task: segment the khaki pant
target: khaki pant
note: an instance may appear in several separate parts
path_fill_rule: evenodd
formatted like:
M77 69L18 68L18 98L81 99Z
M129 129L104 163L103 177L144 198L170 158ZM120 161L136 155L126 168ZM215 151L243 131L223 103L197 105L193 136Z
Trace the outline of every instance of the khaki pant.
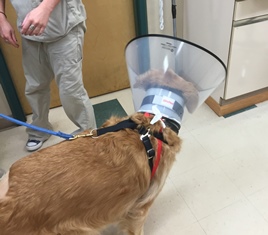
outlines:
M51 125L49 122L48 117L50 102L50 86L51 80L55 78L55 80L59 89L60 99L65 112L71 121L78 127L80 131L87 129L96 127L95 117L93 108L87 93L84 87L82 77L82 63L84 36L84 29L81 24L72 29L66 36L55 42L46 43L33 41L22 38L23 58L23 66L26 79L26 83L25 94L33 111L33 120L32 124L43 128L52 129ZM43 133L27 128L27 133L29 134L29 138L39 140L45 140L49 138L49 134Z

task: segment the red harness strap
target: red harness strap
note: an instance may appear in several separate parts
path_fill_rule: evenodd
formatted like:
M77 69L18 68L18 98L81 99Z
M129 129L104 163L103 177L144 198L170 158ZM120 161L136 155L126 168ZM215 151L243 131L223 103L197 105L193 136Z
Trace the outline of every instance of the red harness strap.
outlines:
M161 156L162 148L162 141L159 139L157 139L157 153L156 158L154 162L151 175L151 179L153 178L159 165L160 160ZM149 118L150 114L146 112L145 114L144 112L144 116ZM162 132L162 128L161 131L159 132Z
M151 180L155 174L156 171L159 165L161 155L162 149L162 141L158 139L157 140L157 144L158 142L157 147L157 153L155 161L153 167L151 175Z

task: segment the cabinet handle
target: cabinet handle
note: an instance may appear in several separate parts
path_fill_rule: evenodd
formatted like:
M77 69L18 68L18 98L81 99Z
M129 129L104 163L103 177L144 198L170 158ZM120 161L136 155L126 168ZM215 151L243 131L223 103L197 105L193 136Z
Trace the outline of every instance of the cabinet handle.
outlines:
M236 2L242 2L247 0L236 0Z

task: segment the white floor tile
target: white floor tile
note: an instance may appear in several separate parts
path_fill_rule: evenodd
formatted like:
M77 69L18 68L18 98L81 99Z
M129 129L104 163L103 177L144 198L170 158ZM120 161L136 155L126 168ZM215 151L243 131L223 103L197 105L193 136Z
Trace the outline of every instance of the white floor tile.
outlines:
M16 127L0 132L0 168L4 168L2 169L8 170L12 163L24 156L28 155L28 153L24 148L27 138L26 132L24 127Z
M182 140L182 146L181 151L177 154L176 159L176 161L173 166L170 175L174 178L180 178L180 174L184 173L194 168L198 167L202 167L203 164L207 164L213 160L201 145L195 139L189 132L184 132L180 137Z
M144 234L147 235L166 235L164 234L171 235L207 235L198 223L195 223L187 227L182 229L175 225L177 224L175 222L174 226L169 226L153 223L155 224L149 224L150 227L151 225L149 232L145 227L145 231ZM116 235L114 234L108 234L111 235Z
M175 178L172 176L170 177L176 188L185 201L188 206L198 220L208 216L225 207L243 198L243 195L231 181L230 181L216 164L211 162L211 163L193 169Z
M195 129L209 125L219 122L223 119L225 118L221 117L220 117L216 114L204 103L192 114L190 114L186 112L183 118L183 120L182 125L191 131Z
M265 218L267 222L268 220L268 187L265 188L259 191L248 197L249 200L252 204L259 212L259 213L263 215L264 219Z
M264 219L256 210L247 200L242 200L227 207L200 221L199 222L207 235L264 235L268 235L268 224Z
M162 191L158 197L153 204L148 217L145 228L145 235L159 235L163 234L163 229L165 229L167 234L174 234L181 229L189 226L197 221L196 219L182 198L178 193L170 180L167 180L165 185Z
M215 122L191 131L191 133L194 137L204 148L208 152L212 158L216 159L221 157L226 154L230 153L238 149L242 148L248 144L248 138L252 138L249 133L247 128L244 123L244 120L247 120L247 117L243 114L239 114L239 115L231 117L224 119L220 122Z
M206 235L206 234L202 228L199 223L195 223L190 226L186 228L173 233L175 235L179 235L177 234L182 235ZM167 233L163 233L161 234L165 234Z
M261 189L268 187L268 157L257 152L260 150L255 149L251 146L248 145L243 148L225 156L221 158L217 161L219 167L225 172L228 177L239 189L242 193L248 196Z

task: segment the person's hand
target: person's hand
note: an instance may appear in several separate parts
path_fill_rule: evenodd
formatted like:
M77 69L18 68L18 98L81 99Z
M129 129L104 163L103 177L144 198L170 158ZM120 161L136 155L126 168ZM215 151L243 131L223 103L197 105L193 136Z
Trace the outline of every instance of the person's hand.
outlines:
M1 19L0 26L0 35L3 40L7 43L17 48L19 47L19 44L18 44L14 29L13 28L7 20L8 19Z
M40 6L34 9L27 14L24 20L21 25L21 33L25 35L31 35L29 36L37 35L41 35L44 31L47 25L49 19L50 13L50 12L45 9L42 8L41 5Z

